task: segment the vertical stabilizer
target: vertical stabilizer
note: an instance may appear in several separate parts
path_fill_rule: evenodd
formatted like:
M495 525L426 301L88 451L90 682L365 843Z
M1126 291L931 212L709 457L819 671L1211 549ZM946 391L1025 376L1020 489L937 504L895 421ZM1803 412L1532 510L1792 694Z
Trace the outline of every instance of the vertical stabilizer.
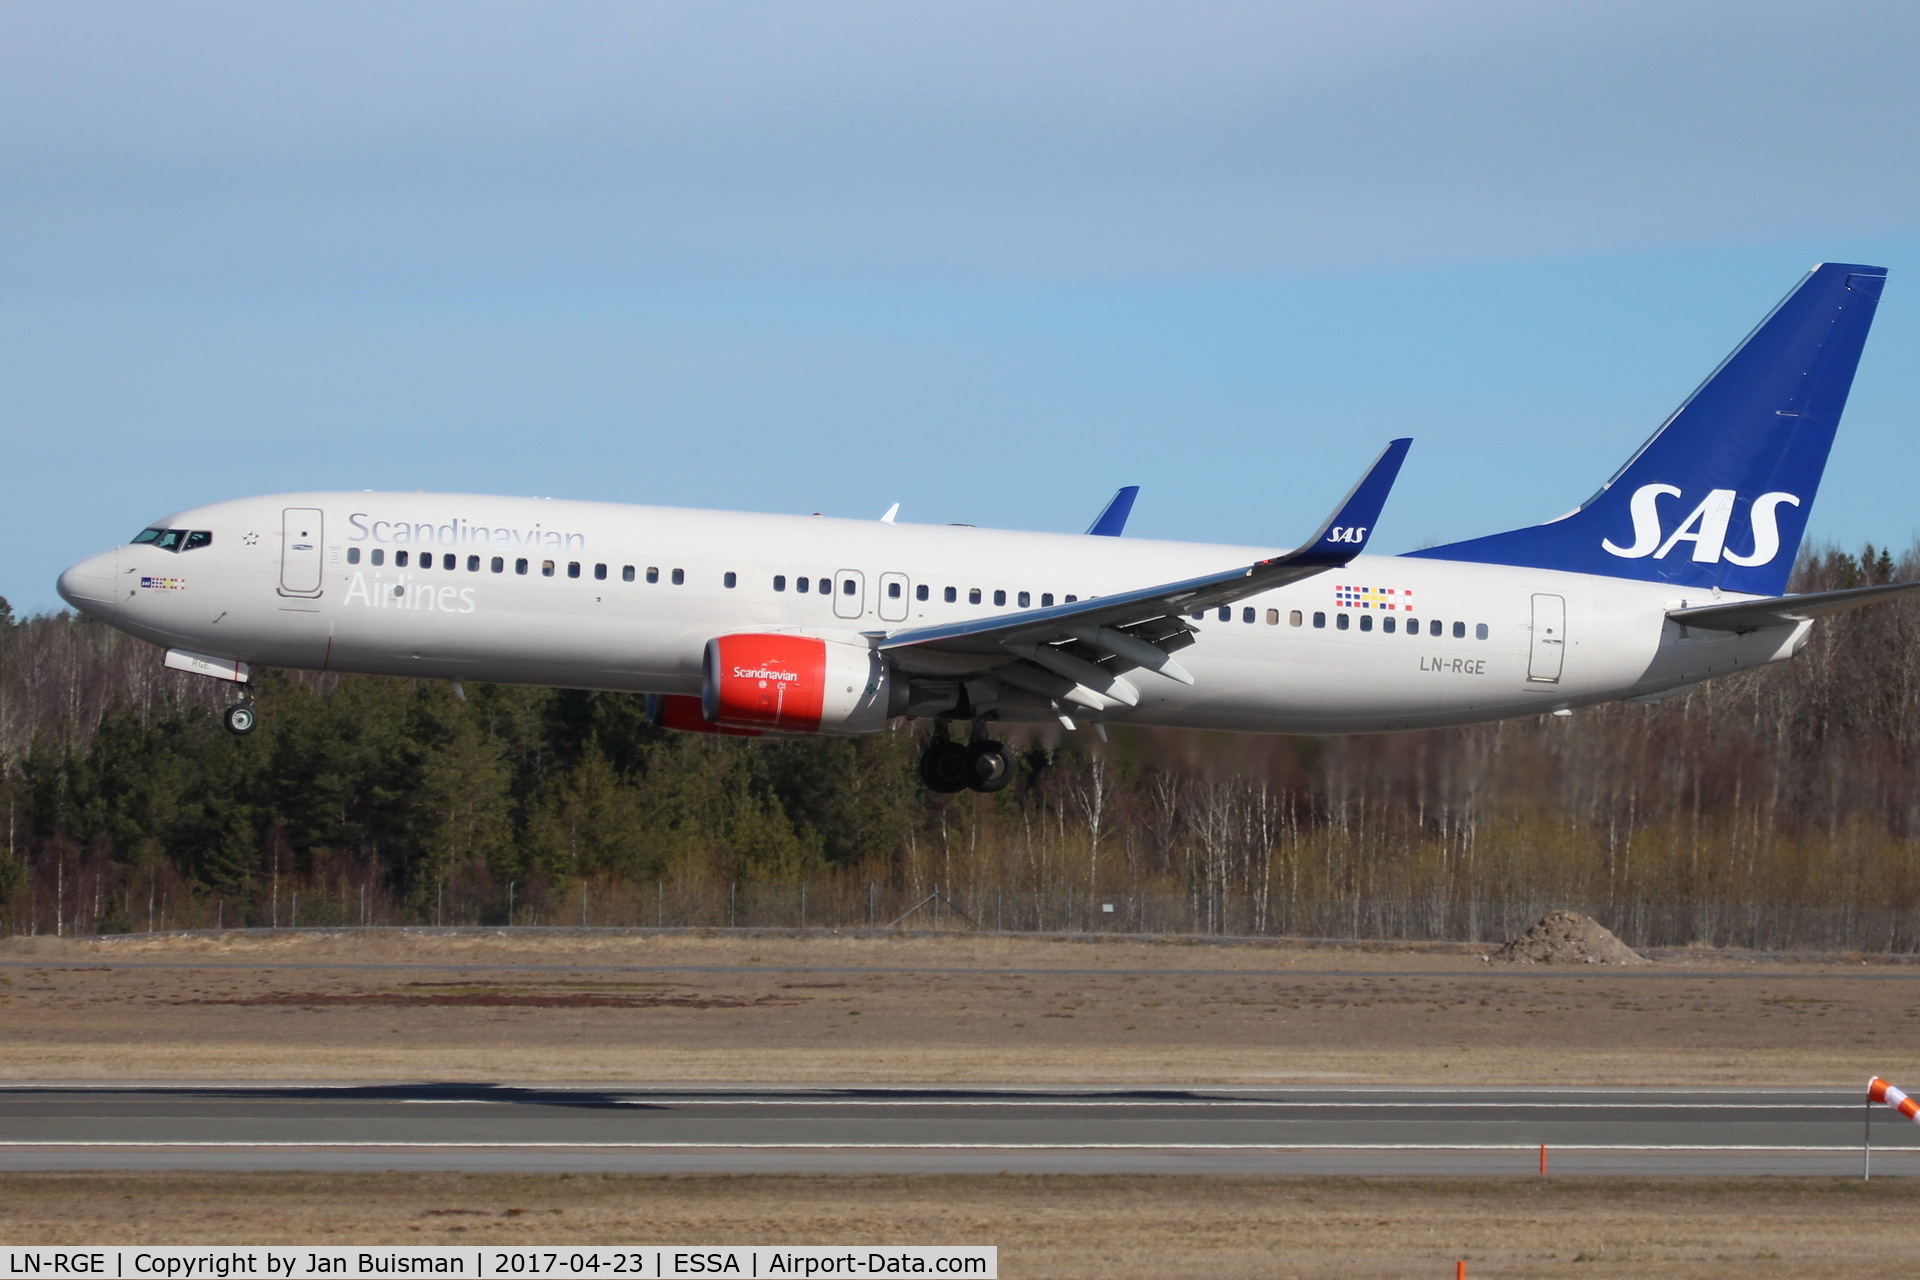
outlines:
M1784 299L1602 489L1572 514L1550 523L1409 553L1421 557L1563 570L1770 596L1783 594L1886 276L1884 268L1843 264L1820 264Z

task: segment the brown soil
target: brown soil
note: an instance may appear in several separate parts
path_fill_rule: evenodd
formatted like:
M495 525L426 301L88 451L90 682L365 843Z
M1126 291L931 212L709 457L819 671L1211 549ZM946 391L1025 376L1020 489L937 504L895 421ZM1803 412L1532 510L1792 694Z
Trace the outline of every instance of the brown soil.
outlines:
M799 1081L1292 1082L1855 1085L1873 1075L1920 1079L1920 969L1861 958L1800 962L1709 952L1662 954L1656 967L1488 965L1483 948L1170 945L1130 940L1093 943L989 936L515 935L396 932L0 941L0 1079L621 1080Z
M0 1237L17 1244L921 1244L997 1244L1006 1277L1341 1277L1450 1277L1463 1259L1473 1280L1507 1277L1871 1279L1910 1276L1920 1239L1920 1179L1851 1180L1468 1180L1446 1181L1104 1177L816 1177L652 1178L627 1176L180 1174L0 1176Z
M1618 937L1592 919L1571 911L1558 910L1548 914L1518 937L1509 941L1492 954L1492 960L1526 964L1591 964L1642 965L1650 962L1620 941Z

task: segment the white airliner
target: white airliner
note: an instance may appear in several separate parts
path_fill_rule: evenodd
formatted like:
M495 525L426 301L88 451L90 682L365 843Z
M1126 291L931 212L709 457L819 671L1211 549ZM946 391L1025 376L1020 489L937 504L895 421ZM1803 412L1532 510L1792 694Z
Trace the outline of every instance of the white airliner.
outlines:
M934 790L998 790L1012 778L1012 755L990 736L993 722L1123 723L1256 732L1354 733L1462 724L1663 694L1797 654L1815 619L1920 586L1908 583L1781 598L1886 273L1877 267L1818 266L1593 498L1569 515L1539 526L1389 558L1361 554L1409 445L1395 440L1328 521L1296 550L1179 543L852 520L466 495L316 492L244 499L183 511L63 573L58 590L75 608L167 649L166 665L237 683L244 696L225 713L231 731L250 732L257 714L243 693L254 665L648 693L658 724L683 731L753 734L872 734L903 715L937 722L921 773ZM1132 494L1117 502L1090 533L1116 533Z

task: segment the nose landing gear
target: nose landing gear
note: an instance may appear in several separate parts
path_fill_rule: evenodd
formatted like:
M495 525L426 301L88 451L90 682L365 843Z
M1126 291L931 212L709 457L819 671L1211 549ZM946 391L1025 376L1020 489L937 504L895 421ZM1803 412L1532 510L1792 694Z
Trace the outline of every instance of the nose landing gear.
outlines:
M983 793L997 792L1011 783L1015 772L1015 758L1004 744L987 739L977 739L965 745L946 738L943 734L932 743L920 760L921 779L929 789L942 794L953 794L969 789Z
M243 736L252 732L257 725L258 717L254 708L249 702L240 702L227 707L222 714L222 722L227 731L237 736Z

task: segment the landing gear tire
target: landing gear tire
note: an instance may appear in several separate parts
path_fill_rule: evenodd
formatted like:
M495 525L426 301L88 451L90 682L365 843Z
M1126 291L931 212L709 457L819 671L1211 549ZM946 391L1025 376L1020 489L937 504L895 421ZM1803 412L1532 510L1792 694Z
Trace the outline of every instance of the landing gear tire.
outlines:
M1006 746L996 741L985 740L974 742L965 748L969 776L967 785L976 792L991 793L1003 789L1012 782L1015 772L1015 759Z
M246 703L237 703L226 708L222 716L223 724L227 731L237 736L243 736L252 732L257 725L258 720L257 713L251 705Z
M923 783L932 791L942 794L954 794L966 789L973 779L968 747L943 739L932 744L920 759L920 772Z

